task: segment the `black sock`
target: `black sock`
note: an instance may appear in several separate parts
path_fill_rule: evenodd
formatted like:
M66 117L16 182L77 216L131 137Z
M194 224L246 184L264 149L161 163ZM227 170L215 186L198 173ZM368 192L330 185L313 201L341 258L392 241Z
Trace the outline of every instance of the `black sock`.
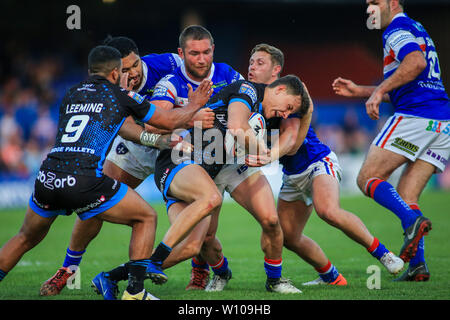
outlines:
M144 282L147 266L150 260L146 259L140 260L132 260L127 263L128 275L128 285L126 290L131 294L136 294L140 292L144 289Z
M167 258L172 250L172 248L171 248L162 242L160 242L160 243L153 254L150 258L150 260L154 263L161 265L162 265L163 261Z
M114 281L128 280L128 275L127 264L123 264L114 269L110 270L112 271L105 272L105 276L110 279Z

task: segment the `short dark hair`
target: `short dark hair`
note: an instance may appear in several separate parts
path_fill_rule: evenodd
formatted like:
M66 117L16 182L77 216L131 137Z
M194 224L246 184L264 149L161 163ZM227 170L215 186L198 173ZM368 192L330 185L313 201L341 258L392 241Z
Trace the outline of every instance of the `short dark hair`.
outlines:
M202 26L198 25L192 25L187 27L181 32L181 33L179 37L179 47L184 50L187 41L190 40L198 40L209 39L212 45L214 44L214 40L211 34L207 29Z
M131 39L127 37L123 36L112 37L111 35L108 35L106 39L103 41L103 45L105 45L110 46L115 48L121 53L121 57L123 58L127 56L132 52L133 52L137 55L139 55L139 51L135 42Z
M91 74L102 74L106 75L110 73L114 68L120 68L121 62L121 55L119 51L113 47L109 46L100 45L93 48L90 52L88 58L88 69Z
M309 109L310 105L310 98L308 93L303 83L297 76L293 75L286 75L276 80L267 86L268 88L272 88L276 87L280 85L286 85L286 89L288 94L301 97L301 102L300 109L295 113L302 117L306 114Z
M399 4L404 8L405 2L405 0L399 0Z
M274 65L280 65L281 67L280 73L284 66L284 56L283 52L279 49L273 46L263 43L257 45L252 49L251 54L252 55L256 52L262 51L267 53L271 56L271 60Z

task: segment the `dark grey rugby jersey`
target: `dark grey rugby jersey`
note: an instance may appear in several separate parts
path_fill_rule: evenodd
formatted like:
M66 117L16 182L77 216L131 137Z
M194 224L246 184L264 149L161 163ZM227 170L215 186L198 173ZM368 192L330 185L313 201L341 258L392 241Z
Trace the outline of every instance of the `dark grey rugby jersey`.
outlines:
M244 80L239 80L225 87L218 93L213 96L204 107L212 109L215 114L215 119L213 129L219 130L224 138L227 131L228 115L228 107L231 102L239 101L245 104L249 108L250 112L257 112L263 114L262 106L261 102L263 101L266 85L251 82ZM220 170L225 162L230 161L226 158L226 153L224 148L222 148L223 159L219 159L214 152L218 150L209 147L214 141L215 136L213 134L210 140L204 140L201 142L202 150L195 148L191 158L195 163L200 163L204 169L214 178ZM266 119L267 129L278 129L279 127L281 118L274 118L270 119ZM191 137L191 144L195 136L192 129L190 129ZM201 137L205 137L205 133L211 129L204 129ZM224 142L220 142L217 146L221 145L224 146ZM193 143L195 146L199 143Z
M126 117L132 115L145 123L151 118L155 110L155 106L136 93L127 91L111 83L102 76L93 76L69 89L63 99L59 111L59 122L55 145L47 156L42 165L46 169L61 172L65 172L77 175L102 176L102 168L107 153L113 140L116 136Z

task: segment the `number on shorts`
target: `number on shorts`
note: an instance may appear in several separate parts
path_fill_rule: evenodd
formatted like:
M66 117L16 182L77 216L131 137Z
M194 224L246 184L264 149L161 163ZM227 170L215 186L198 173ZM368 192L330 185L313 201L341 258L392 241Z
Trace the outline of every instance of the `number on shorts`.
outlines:
M61 142L64 143L71 143L75 142L79 139L87 124L90 118L88 115L73 115L69 120L66 126L65 130L65 134L62 135Z

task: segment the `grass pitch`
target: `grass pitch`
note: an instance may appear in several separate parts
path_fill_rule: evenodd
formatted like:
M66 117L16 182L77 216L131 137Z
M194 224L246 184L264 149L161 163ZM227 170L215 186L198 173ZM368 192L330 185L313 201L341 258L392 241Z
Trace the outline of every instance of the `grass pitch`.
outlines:
M425 255L431 274L430 281L422 283L396 283L380 263L368 254L366 250L348 238L340 231L328 225L313 213L305 229L305 233L319 244L332 262L346 278L349 283L347 287L318 286L305 288L301 283L315 279L317 275L311 266L286 249L283 253L283 276L291 279L304 293L294 295L282 295L265 292L265 275L263 265L263 254L260 248L260 227L248 213L234 202L224 203L221 213L218 234L234 276L224 291L219 293L184 291L190 275L190 260L166 270L170 280L163 286L157 286L146 280L146 289L163 300L433 300L450 300L450 255L448 247L450 243L449 192L427 192L423 194L420 204L424 214L432 220L433 229L425 239ZM90 287L90 280L101 271L108 270L128 260L127 254L130 235L130 227L105 223L99 236L90 244L81 264L81 281L79 289L64 289L58 297L42 297L38 295L41 283L53 275L62 264L69 241L75 216L67 217L58 217L47 236L36 248L26 254L19 263L0 284L0 300L100 300L101 296L96 295ZM370 199L362 197L342 198L342 207L358 215L372 233L393 252L398 253L403 241L400 222L394 215ZM25 210L0 211L0 246L16 234L22 223ZM168 227L168 221L163 204L153 204L159 215L156 244L161 240ZM379 266L381 271L380 290L367 288L367 280L372 274L367 272L367 268L372 265ZM125 282L120 285L121 293L125 288Z

